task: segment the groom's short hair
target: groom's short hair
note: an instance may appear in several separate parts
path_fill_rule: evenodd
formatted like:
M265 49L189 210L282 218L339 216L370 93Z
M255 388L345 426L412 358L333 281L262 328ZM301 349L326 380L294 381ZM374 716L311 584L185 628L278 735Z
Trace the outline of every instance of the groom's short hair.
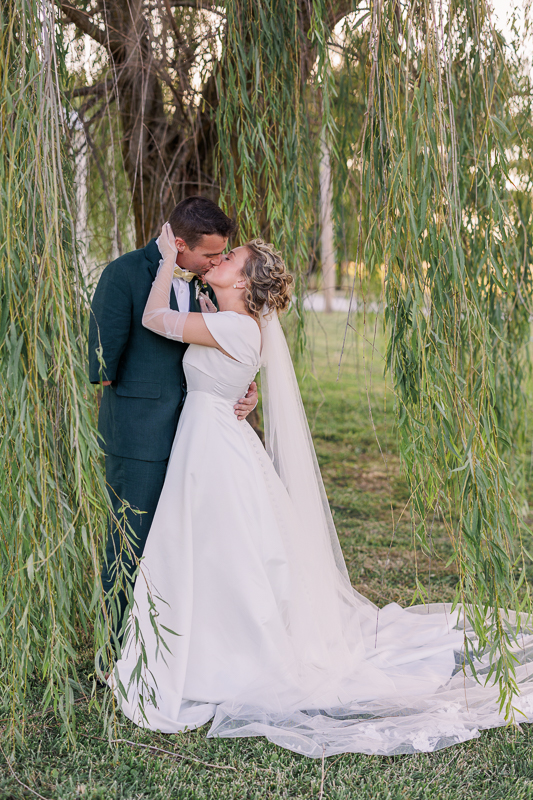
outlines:
M231 219L212 201L207 198L199 196L191 196L178 203L169 216L169 222L175 236L183 239L191 250L198 245L204 235L218 234L226 239L236 233L236 223Z

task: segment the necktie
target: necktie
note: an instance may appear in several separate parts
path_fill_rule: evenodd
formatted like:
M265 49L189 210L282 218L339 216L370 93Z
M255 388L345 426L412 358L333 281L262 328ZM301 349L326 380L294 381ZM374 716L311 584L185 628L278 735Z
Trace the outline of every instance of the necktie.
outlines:
M174 270L173 276L184 280L187 282L189 282L194 278L200 277L197 274L192 272L181 269L178 265L175 265Z

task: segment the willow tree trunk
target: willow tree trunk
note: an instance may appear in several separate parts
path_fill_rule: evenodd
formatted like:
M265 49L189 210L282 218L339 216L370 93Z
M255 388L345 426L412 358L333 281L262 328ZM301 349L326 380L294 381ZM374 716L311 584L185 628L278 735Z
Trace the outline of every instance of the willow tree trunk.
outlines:
M109 56L105 79L91 87L78 87L73 94L85 97L91 94L104 105L116 100L121 133L121 144L123 164L129 180L137 246L142 246L156 233L174 205L187 195L199 193L216 198L218 191L213 179L213 153L216 142L213 114L216 103L215 80L212 75L202 87L201 96L193 106L185 100L190 81L184 74L184 63L192 64L192 57L187 44L180 35L169 5L166 25L175 32L176 53L168 55L169 64L164 62L154 46L154 36L148 21L146 3L142 1L113 0L106 2L101 21L93 22L89 16L68 3L61 3L60 7L66 19L105 48ZM166 92L171 94L173 108L169 114ZM90 128L92 117L81 115L86 127ZM169 73L171 64L182 80Z
M81 4L56 0L66 21L98 43L107 52L107 63L94 86L78 85L72 94L81 98L80 117L89 132L94 120L111 119L114 113L120 121L122 160L130 185L137 246L141 246L156 233L174 205L186 196L200 193L217 201L219 194L220 169L215 165L215 153L219 140L217 113L221 99L231 92L233 78L227 69L228 19L233 18L245 23L239 25L239 56L243 80L242 92L250 98L254 92L256 57L245 68L242 63L254 52L257 36L257 4L252 0L230 0L222 13L220 4L205 2L199 6L192 0L190 5L174 0L165 0L155 7L147 0L107 0L88 13ZM317 44L309 34L316 22L305 0L298 0L292 10L295 16L295 34L299 43L298 65L300 80L305 81L316 59ZM327 5L325 24L328 31L352 8L350 0L336 0ZM220 45L220 28L226 32L220 60L216 61L214 55ZM201 58L211 59L211 67L200 76ZM237 129L230 132L236 144L236 160L240 158ZM102 181L106 181L106 167L101 164L99 170ZM277 23L283 16L281 11L271 18ZM117 108L110 115L109 106L114 102Z

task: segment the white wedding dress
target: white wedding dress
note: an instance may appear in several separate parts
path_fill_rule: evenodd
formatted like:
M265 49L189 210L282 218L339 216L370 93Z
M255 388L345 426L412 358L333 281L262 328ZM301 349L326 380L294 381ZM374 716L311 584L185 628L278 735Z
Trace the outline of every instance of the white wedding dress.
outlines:
M136 581L128 638L110 680L124 713L138 725L169 733L194 728L213 720L208 736L232 737L263 736L283 747L311 757L347 752L389 755L434 750L478 736L481 729L506 724L498 705L498 686L481 686L463 666L464 620L446 604L404 609L393 603L380 610L350 586L325 497L286 344L276 315L263 318L263 354L259 327L251 318L231 312L203 315L211 334L231 358L214 348L190 345L183 361L189 392L179 421L165 482ZM232 406L245 392L262 363L268 453L249 424L237 420ZM533 720L533 678L529 664L531 639L519 637L517 677L522 692L514 704L520 721Z

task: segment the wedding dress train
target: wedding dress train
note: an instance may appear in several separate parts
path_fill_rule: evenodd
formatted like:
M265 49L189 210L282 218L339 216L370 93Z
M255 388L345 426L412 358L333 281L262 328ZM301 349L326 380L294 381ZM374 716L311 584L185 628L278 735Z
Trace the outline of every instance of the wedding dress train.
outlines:
M124 713L139 725L169 733L200 726L213 719L208 736L264 736L281 746L312 757L351 751L386 755L433 750L478 736L481 729L506 724L498 703L498 686L483 686L462 666L465 635L465 618L445 604L402 609L395 603L380 609L351 588L326 500L287 347L276 314L262 318L263 351L259 327L251 318L231 312L203 315L211 334L231 358L214 348L190 345L183 361L189 389L174 442L166 478L136 583L128 637L110 680ZM237 421L232 405L244 394L262 363L267 451L248 423ZM533 680L530 667L531 636L524 636L517 648L520 695L515 704L521 721L533 719Z

